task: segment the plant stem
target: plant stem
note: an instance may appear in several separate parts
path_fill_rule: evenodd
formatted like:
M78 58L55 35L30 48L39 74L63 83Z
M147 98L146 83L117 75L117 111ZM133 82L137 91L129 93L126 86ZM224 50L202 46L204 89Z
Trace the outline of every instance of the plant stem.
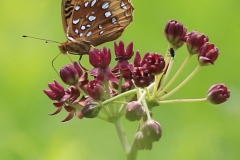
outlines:
M176 92L178 90L190 80L200 69L201 67L199 64L192 73L183 81L176 87L165 95L160 98L162 100L163 100L170 96Z
M127 160L136 160L137 159L137 155L138 151L135 146L134 143L134 141L130 151L127 156ZM134 140L135 140L135 139L134 138Z
M122 126L122 125L119 118L117 119L113 122L117 131L119 139L120 139L120 141L125 153L128 153L130 151L130 147L127 140L126 135L126 133Z
M112 98L105 100L103 103L102 101L102 105L106 105L113 102L113 101L118 100L125 97L132 95L134 95L136 93L136 89L131 89L133 90L130 90L126 92L120 94L114 97L110 97Z
M207 98L200 98L198 99L180 99L170 100L158 101L158 103L163 104L173 103L188 102L206 102L207 100Z
M165 93L165 92L172 84L177 78L184 68L191 57L192 55L189 54L186 58L181 66L174 76L172 78L162 90L158 93L157 92L158 96L160 96Z

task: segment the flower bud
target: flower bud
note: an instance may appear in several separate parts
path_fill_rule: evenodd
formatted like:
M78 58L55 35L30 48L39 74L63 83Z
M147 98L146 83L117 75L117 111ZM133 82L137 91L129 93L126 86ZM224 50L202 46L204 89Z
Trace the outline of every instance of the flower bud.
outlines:
M140 131L136 133L135 136L135 146L137 149L138 150L142 150L146 149L147 150L151 150L152 148L152 143L154 143L150 140L144 137L143 133Z
M94 118L98 116L99 112L101 109L101 107L95 104L89 103L86 105L85 105L81 111L81 112L83 116L83 117L88 118Z
M202 34L198 34L198 32L196 31L192 31L192 32L187 34L185 38L186 38L186 43L188 51L191 54L197 54L203 45L207 42L208 42L208 37Z
M209 44L208 42L204 44L201 48L198 54L198 60L200 65L205 66L212 64L214 64L214 63L217 58L219 54L219 50L213 45L215 44Z
M183 41L182 41L186 34L187 29L183 27L183 25L181 23L174 20L170 20L165 27L164 33L166 38L171 45L176 49L181 47L184 43Z
M227 87L223 84L216 84L212 86L211 86L208 92L207 98L209 102L213 103L214 104L219 104L225 102L230 96L230 92Z
M161 73L165 67L165 63L164 58L162 55L154 53L155 54L148 54L148 56L143 59L145 62L147 70L152 74L156 75L157 74Z
M69 64L65 66L60 69L59 73L62 80L65 84L69 85L73 85L77 84L79 78L78 71L71 65Z
M136 101L131 101L133 102L129 102L126 107L125 114L125 118L129 120L130 121L136 121L140 120L143 116L144 112L143 108L140 103Z
M89 82L86 89L90 97L94 99L95 101L99 101L103 100L104 96L104 89L101 83L99 82L101 81L99 81L95 79L96 80L89 81Z
M162 134L162 130L160 124L157 122L153 120L147 120L143 125L141 128L142 133L143 131L143 136L148 139L152 141L152 142L156 141L160 141L158 140L160 139Z
M55 80L54 79L54 83L47 84L49 85L47 86L51 89L49 90L43 90L46 95L52 100L54 100L61 101L61 102L66 100L64 96L65 96L65 92L63 87Z

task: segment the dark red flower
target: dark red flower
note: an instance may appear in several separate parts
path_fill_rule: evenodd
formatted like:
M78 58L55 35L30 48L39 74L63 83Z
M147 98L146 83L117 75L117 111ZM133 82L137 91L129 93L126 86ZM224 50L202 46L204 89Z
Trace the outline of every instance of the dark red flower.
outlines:
M165 64L164 57L162 55L154 53L152 54L148 53L148 56L143 58L146 58L144 59L143 59L145 63L146 67L146 68L150 73L155 75L161 73L163 70L165 66Z
M153 81L154 77L152 74L150 74L148 70L144 67L138 67L133 71L132 75L134 82L137 87L139 87L143 88L148 86Z
M181 23L174 20L170 20L166 25L164 31L165 36L168 41L172 46L175 49L179 48L185 43L182 41L186 34L187 29L183 27L183 25Z
M230 92L227 87L223 84L216 84L212 86L211 86L208 92L207 98L211 103L215 104L219 104L224 102L227 101L230 96Z
M126 50L125 50L123 41L120 41L118 46L115 41L114 43L114 47L116 58L116 60L130 60L132 57L134 52L133 51L133 42L130 42L126 48Z
M89 81L89 82L86 88L87 91L89 96L94 100L96 101L100 101L104 99L104 87L103 87L101 82L96 79L95 80Z
M110 67L109 66L111 59L111 55L110 50L105 47L104 46L103 50L99 50L95 48L94 49L93 51L89 51L89 60L91 64L94 68L90 71L91 75L95 76L99 81L104 81L102 80L107 79L114 82L117 82L118 80L111 71Z
M140 52L138 51L137 50L136 55L134 59L134 67L143 67L144 66L146 61L145 60L149 55L150 53L149 52L145 53L143 59L141 60Z
M212 64L214 64L214 63L218 56L220 52L219 51L214 45L215 44L209 44L207 41L201 48L198 54L198 60L200 65L205 66Z
M63 101L67 100L70 96L66 94L65 93L64 89L55 79L53 83L49 83L48 86L51 89L49 90L43 90L44 93L52 100L56 100L60 102L65 102Z
M114 58L118 61L116 65L112 70L112 72L118 74L120 73L123 77L124 78L131 78L132 66L133 65L129 63L128 60L130 60L133 55L133 45L132 41L127 47L125 51L124 47L124 43L121 41L120 41L118 46L115 41L114 46L115 52L116 58Z
M209 40L208 37L202 34L198 34L198 32L197 31L193 31L189 33L185 36L187 48L189 53L192 54L197 54L203 45Z
M95 48L94 49L93 51L89 51L89 61L93 67L98 68L105 68L109 66L111 59L111 55L110 50L105 47L104 46L102 50L99 50Z

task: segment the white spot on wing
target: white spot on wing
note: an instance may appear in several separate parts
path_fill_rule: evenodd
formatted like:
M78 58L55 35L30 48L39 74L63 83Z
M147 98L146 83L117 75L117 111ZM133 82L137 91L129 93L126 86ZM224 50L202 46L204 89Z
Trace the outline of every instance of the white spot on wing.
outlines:
M92 7L95 5L96 1L97 0L93 0L91 4L91 8Z
M102 29L102 27L99 23L98 28L101 29Z
M106 9L109 8L109 2L104 2L102 5L102 9Z
M87 7L89 2L85 2L84 4L85 8Z
M83 33L80 33L79 35L80 37L83 36Z
M67 36L68 40L73 41L74 41L73 37L71 37Z
M88 33L87 31L86 37L89 37L92 33L90 30Z
M111 12L110 11L106 11L108 12L105 12L105 17L107 18L111 16Z
M83 30L87 29L86 28L83 24L80 29Z
M103 34L103 30L99 32L100 35Z
M81 7L77 5L73 8L76 10L79 10L80 8Z
M77 35L78 33L78 29L75 29L75 31L74 31Z
M127 10L126 4L122 1L121 4L121 8Z
M89 16L88 19L90 22L94 21L96 18L96 16Z
M86 27L90 28L92 26L89 24L87 24Z
M73 19L72 23L75 24L79 23L80 20L78 19L74 20Z
M115 17L112 18L112 23L115 24L117 23L117 21Z

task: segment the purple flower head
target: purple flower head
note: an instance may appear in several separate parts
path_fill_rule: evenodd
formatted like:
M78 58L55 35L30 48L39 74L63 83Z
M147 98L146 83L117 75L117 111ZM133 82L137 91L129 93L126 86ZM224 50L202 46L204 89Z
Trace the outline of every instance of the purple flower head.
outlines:
M104 81L102 80L107 79L114 82L117 82L118 80L115 76L111 71L110 67L109 66L111 59L111 55L110 50L105 47L101 50L95 49L93 51L89 51L89 58L90 64L94 67L90 72L90 74L96 77L99 81Z

